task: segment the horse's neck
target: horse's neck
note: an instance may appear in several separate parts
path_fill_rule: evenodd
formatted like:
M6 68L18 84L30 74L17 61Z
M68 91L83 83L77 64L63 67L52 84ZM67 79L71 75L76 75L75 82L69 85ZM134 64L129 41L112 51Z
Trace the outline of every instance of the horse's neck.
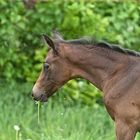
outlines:
M118 53L115 52L113 53L109 50L101 48L94 49L90 49L82 47L81 48L77 46L78 47L72 47L71 53L68 54L69 58L76 66L76 74L81 77L88 80L97 87L101 90L103 89L104 82L109 78L115 74L125 63L122 63L122 61L127 61L125 55Z

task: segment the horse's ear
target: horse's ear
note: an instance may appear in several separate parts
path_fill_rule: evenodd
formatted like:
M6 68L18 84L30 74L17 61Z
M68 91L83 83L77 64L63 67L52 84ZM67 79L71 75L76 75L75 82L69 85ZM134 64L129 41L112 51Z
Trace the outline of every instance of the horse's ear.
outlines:
M44 38L49 47L53 49L54 53L57 53L57 50L53 41L48 35L43 34L43 38Z
M53 31L53 38L59 40L63 40L63 38L61 34L57 31L55 31L57 30Z

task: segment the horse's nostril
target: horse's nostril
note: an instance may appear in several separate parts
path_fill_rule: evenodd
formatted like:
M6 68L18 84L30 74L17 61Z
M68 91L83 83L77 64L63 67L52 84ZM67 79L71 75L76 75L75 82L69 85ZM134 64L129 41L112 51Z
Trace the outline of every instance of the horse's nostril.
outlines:
M34 97L34 94L32 92L31 97Z
M41 93L40 98L43 98L44 94L42 94Z

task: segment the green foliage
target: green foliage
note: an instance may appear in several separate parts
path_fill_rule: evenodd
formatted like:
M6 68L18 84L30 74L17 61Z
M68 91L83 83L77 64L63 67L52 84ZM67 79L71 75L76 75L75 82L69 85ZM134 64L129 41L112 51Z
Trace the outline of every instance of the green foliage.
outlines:
M47 50L41 38L41 34L44 33L50 34L53 29L59 29L63 34L66 39L78 38L82 36L92 36L100 40L107 40L110 42L120 44L124 47L130 48L131 49L140 50L140 42L139 38L140 34L140 23L139 25L140 17L140 4L136 2L125 2L101 1L103 2L80 0L76 1L72 0L64 1L66 0L52 1L48 1L44 2L38 1L33 9L27 9L24 5L22 1L12 0L14 1L4 0L0 0L0 11L4 11L0 13L0 23L1 27L0 34L1 41L0 42L0 77L10 82L15 80L22 82L32 82L36 80L38 76L42 66ZM72 81L60 91L66 93L70 95L72 99L76 100L78 99L82 102L89 104L100 102L100 98L98 90L90 86L87 82L83 81ZM83 84L84 82L84 86L80 86Z
M93 85L86 81L81 79L76 79L78 80L72 80L67 83L64 87L60 89L61 98L63 99L63 98L68 100L69 98L68 94L69 96L70 94L71 99L74 100L78 100L82 104L86 104L92 106L92 104L95 108L95 106L98 107L98 104L101 105L103 104L101 103L103 103L101 98L101 94L99 94L100 91L95 87ZM95 103L99 103L97 104Z

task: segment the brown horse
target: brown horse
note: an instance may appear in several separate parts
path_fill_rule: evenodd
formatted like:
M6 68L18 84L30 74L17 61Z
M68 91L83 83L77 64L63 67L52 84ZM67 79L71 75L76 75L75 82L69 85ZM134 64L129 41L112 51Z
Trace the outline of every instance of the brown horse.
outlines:
M129 50L123 49L115 45L111 45L103 42L99 42L91 41L85 39L81 39L68 41L63 40L59 35L55 35L55 39L50 39L47 35L43 35L46 41L50 48L47 56L41 73L33 88L33 92L32 95L35 100L45 101L57 90L69 80L77 77L81 77L89 81L103 92L104 103L108 112L113 120L115 121L116 133L117 140L134 140L136 134L140 129L140 92L139 88L140 84L140 54L136 52Z

